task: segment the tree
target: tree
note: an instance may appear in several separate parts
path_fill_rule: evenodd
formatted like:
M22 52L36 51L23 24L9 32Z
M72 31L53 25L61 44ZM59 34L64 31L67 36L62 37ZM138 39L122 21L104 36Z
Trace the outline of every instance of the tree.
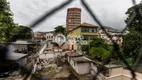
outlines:
M129 31L134 30L135 30L139 32L142 32L142 4L138 4L138 5L132 7L128 9L126 13L128 16L125 21L127 23L132 15L137 12L136 16L132 22L130 26L128 26L128 30L131 30Z
M13 15L11 11L10 10L9 3L5 0L0 0L0 34L1 32L0 37L0 42L6 42L11 41L12 33L13 35L13 30L15 27L15 25L12 18Z
M16 26L16 28L14 30L14 35L13 39L17 40L18 39L26 40L31 39L32 39L33 36L32 31L31 29L25 26L19 25L21 26Z
M109 46L104 39L100 38L94 37L92 41L91 41L89 46L91 47L89 48L94 47L101 47L107 50L109 50Z
M105 49L101 47L93 47L89 50L91 57L91 58L95 58L100 60L104 60L102 59L106 58L106 56L107 56L109 52Z
M89 51L90 57L94 59L94 58L98 60L102 60L109 54L109 50L110 50L109 46L105 41L104 39L95 37L90 43L89 48L90 48Z
M57 33L67 34L66 33L66 29L62 26L58 26L54 28L54 32Z
M126 59L132 59L132 62L129 63L135 64L134 63L136 60L138 56L139 52L139 50L142 46L142 5L140 4L137 5L132 7L128 9L128 11L126 13L128 16L126 20L125 19L126 23L127 23L130 18L135 12L136 10L138 13L136 17L135 17L130 26L128 26L129 33L127 35L123 36L123 41L122 45L123 51L124 52L123 55Z

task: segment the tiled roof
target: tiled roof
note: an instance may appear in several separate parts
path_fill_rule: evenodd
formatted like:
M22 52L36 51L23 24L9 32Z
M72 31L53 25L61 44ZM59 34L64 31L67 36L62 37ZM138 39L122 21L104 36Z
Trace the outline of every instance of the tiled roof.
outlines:
M96 26L85 22L83 23L79 26L84 26L93 27L91 26L96 27L98 26Z
M83 23L77 27L69 31L70 32L71 32L78 28L82 26L87 27L99 27L85 22Z

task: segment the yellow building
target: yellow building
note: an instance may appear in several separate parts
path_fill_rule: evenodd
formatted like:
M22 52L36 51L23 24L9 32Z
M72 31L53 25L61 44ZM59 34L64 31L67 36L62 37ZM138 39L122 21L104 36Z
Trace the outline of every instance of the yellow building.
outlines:
M74 37L78 37L82 36L83 38L83 40L91 40L95 37L99 35L98 30L98 26L96 26L85 22L83 23L79 26L75 28L68 33L68 35Z
M82 49L82 45L89 45L89 41L93 39L95 37L99 35L98 30L98 26L96 26L85 22L83 23L79 26L75 28L68 33L68 39L71 40L75 41L76 43L73 45L77 46L75 45L79 46L78 45L77 43L78 43L81 45L81 49Z

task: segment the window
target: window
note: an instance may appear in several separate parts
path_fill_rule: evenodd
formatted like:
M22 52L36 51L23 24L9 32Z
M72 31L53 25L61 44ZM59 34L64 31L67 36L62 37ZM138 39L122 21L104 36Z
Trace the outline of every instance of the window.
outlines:
M96 27L95 29L94 27L93 32L97 32Z
M70 18L69 21L70 22L72 22Z
M82 27L81 30L81 32L89 32L89 28Z
M97 31L96 28L90 28L89 32L96 32Z

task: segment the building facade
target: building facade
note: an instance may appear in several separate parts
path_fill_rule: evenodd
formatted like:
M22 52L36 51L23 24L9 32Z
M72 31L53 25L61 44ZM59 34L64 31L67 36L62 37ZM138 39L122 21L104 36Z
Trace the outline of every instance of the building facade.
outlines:
M85 22L83 23L79 26L70 31L68 35L68 39L76 42L74 43L76 44L73 44L78 46L78 48L77 46L78 50L82 50L81 49L85 51L87 51L84 49L87 49L90 41L95 37L97 37L99 35L98 30L98 26L96 26Z
M121 32L119 32L116 30L112 28L108 27L105 26L105 29L107 33L111 36L112 40L117 41L117 43L120 45L122 45L122 40L123 42L122 37L124 34L121 35ZM99 34L99 37L105 40L107 40L105 41L109 44L113 44L111 40L105 32L101 29L98 30ZM119 40L117 40L117 39L118 39Z
M75 28L81 24L81 9L79 8L68 8L67 10L66 23L66 27L67 31L69 31Z

